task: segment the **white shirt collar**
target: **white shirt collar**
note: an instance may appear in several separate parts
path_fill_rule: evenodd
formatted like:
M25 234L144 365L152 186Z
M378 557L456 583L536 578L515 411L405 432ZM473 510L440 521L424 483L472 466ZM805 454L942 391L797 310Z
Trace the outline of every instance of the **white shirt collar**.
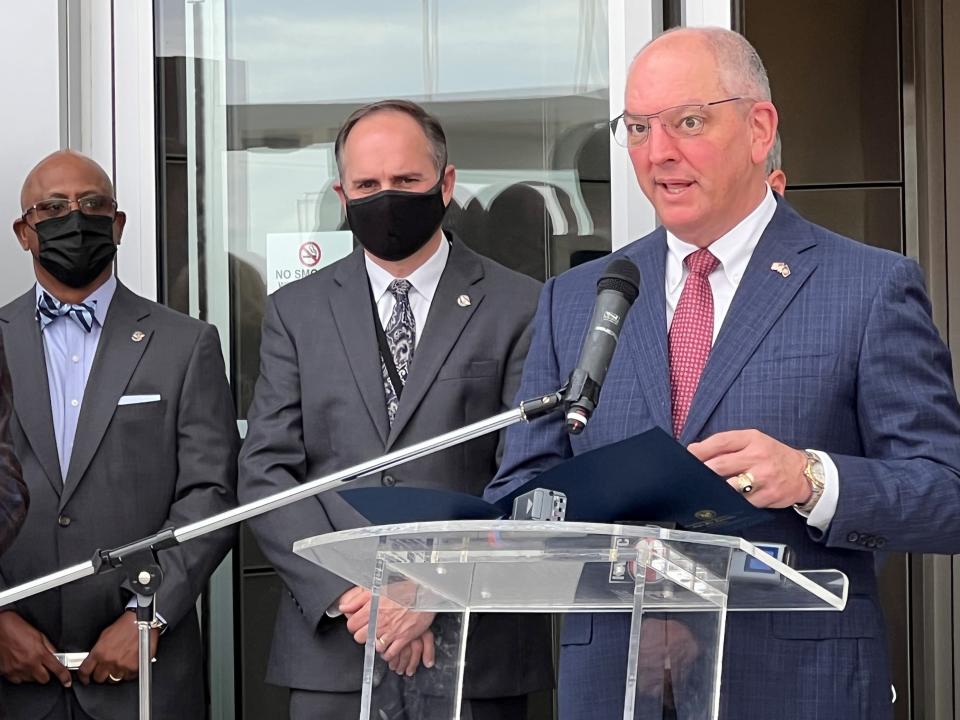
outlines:
M412 291L421 295L430 304L438 286L450 252L450 244L445 234L437 250L430 258L406 278L411 283ZM396 278L374 262L364 252L364 260L374 298L376 304L388 290L390 283Z
M94 318L96 323L102 327L117 286L117 280L115 275L111 273L110 277L99 287L89 295L83 299L82 304L88 304L95 303L95 313ZM41 285L38 280L35 285L35 292L37 304L40 301L41 294L45 292L52 297L56 297L52 293Z
M769 185L765 185L766 191L764 198L752 212L727 233L708 246L710 251L720 262L720 267L732 287L737 288L763 232L775 213L777 204ZM666 236L668 249L667 264L667 292L674 292L683 280L683 261L686 256L701 248L682 241L667 229Z

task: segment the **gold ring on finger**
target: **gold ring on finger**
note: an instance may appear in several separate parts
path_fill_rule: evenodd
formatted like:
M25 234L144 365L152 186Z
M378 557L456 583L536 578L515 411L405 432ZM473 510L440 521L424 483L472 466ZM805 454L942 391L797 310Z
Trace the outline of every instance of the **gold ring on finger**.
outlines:
M734 478L739 492L745 495L750 493L754 490L755 482L755 478L748 470L739 474Z

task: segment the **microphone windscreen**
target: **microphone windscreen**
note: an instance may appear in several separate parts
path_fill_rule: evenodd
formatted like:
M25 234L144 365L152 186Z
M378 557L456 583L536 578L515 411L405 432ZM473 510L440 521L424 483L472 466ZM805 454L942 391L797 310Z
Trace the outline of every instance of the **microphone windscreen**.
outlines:
M636 265L631 261L625 258L617 258L608 264L598 282L598 292L605 290L613 290L621 293L631 305L636 299L639 293L640 273Z

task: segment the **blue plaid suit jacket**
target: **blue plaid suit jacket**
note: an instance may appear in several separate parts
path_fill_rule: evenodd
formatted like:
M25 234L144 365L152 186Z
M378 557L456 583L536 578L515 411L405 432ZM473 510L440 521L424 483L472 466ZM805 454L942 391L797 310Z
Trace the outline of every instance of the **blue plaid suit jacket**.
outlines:
M725 430L755 428L793 447L828 451L839 470L840 494L835 517L825 534L814 530L792 509L776 511L774 520L744 532L745 538L790 544L799 568L835 568L847 573L851 583L848 607L843 613L733 613L728 617L721 694L721 717L728 720L889 718L891 711L885 637L871 551L879 549L942 553L960 553L960 413L953 384L949 353L934 327L920 269L913 260L846 239L803 220L779 197L777 211L761 238L721 328L704 371L680 443L687 444ZM568 437L554 418L510 428L504 460L485 497L495 500L544 470L572 456L617 441L656 425L672 432L664 290L665 232L659 229L615 253L634 261L641 271L641 292L627 320L592 420L582 436ZM560 689L562 720L611 720L621 717L628 620L625 615L569 615L562 640ZM575 366L596 295L596 282L609 259L601 259L553 278L543 289L518 397L532 397L559 387ZM774 261L786 263L791 271L787 278L769 268Z

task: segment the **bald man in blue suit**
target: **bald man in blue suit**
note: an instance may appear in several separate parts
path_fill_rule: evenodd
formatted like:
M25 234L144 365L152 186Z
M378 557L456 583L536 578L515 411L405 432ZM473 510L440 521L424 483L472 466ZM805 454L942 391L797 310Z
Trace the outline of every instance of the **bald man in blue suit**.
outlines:
M761 59L743 37L722 29L672 31L651 42L635 59L628 77L624 115L612 123L615 136L627 147L642 189L664 225L615 254L634 261L641 271L640 295L628 316L594 416L582 436L569 437L554 419L510 428L504 461L486 496L494 500L563 460L660 425L755 505L771 509L774 519L744 533L748 539L785 543L794 550L796 568L839 568L850 580L849 604L841 613L731 613L727 620L720 707L723 720L891 718L892 714L886 643L873 566L875 549L954 554L960 550L960 413L951 374L951 358L933 323L920 269L914 261L839 236L804 220L765 185L765 164L779 121ZM611 720L622 717L629 617L625 614L568 615L562 641L559 691L561 720ZM518 396L532 397L559 387L574 369L596 294L596 284L607 259L573 269L545 284ZM677 717L703 719L703 707L684 713L683 688L674 683ZM690 260L705 248L713 259L702 270Z

